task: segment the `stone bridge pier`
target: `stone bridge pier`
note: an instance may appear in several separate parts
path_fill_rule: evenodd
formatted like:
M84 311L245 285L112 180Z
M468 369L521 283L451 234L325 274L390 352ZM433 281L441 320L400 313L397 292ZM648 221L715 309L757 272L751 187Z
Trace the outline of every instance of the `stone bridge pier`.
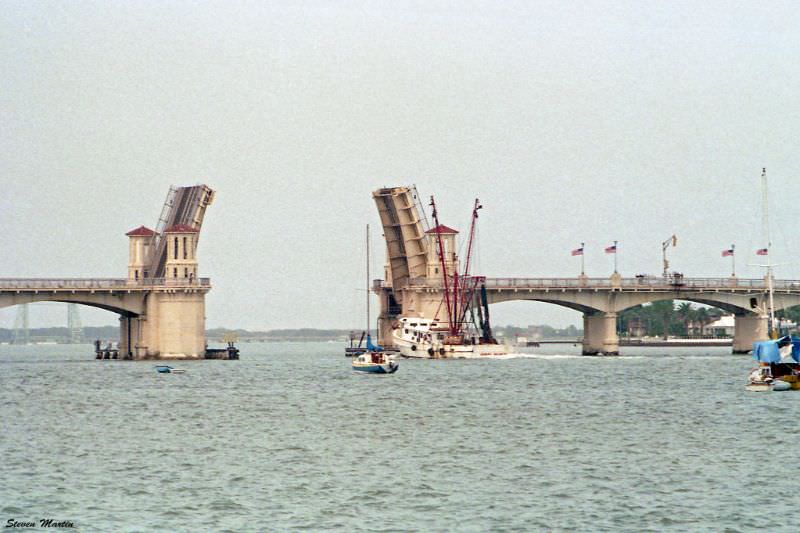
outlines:
M734 316L734 334L732 350L734 354L745 354L753 349L753 343L757 341L768 339L768 319L767 315L759 314L743 314Z
M582 355L619 355L619 338L617 332L617 314L597 312L583 314L584 334L582 349ZM735 327L732 350L733 354L745 354L751 351L754 342L768 338L768 316L761 314L743 314L735 316Z
M583 315L584 335L582 350L582 355L619 355L619 340L616 327L617 321L617 313L605 313L599 312L592 314L587 313Z

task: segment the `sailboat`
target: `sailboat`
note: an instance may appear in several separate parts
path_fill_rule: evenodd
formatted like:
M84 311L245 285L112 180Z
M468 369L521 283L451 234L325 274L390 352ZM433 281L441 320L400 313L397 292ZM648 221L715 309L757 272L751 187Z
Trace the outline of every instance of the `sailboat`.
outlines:
M446 318L399 317L392 334L393 343L404 357L415 358L474 358L507 355L507 347L495 340L490 327L488 303L484 276L470 275L470 264L478 212L482 207L478 199L474 202L464 269L460 274L454 266L448 266L442 233L455 231L440 224L433 195L430 202L435 228L428 232L437 248L443 284L443 297L440 309L443 305L447 314Z
M754 343L753 358L760 363L758 367L752 370L748 377L748 382L746 389L750 391L778 391L794 389L800 389L800 340L787 335L778 339L763 341Z
M398 370L399 364L395 361L389 358L383 348L373 343L369 333L370 329L370 299L369 274L370 270L369 251L370 244L369 231L369 225L367 225L366 232L367 253L366 266L367 280L366 313L367 317L366 340L365 351L353 359L351 364L353 371L365 373L380 374L392 374Z
M382 347L374 345L368 333L366 346L368 351L360 355L352 360L352 367L354 371L367 373L384 374L392 374L398 370L399 364L395 361L390 359Z
M773 263L769 259L766 265L758 265L767 267L768 311L768 332L769 340L754 342L752 356L760 365L751 370L745 390L757 392L793 390L800 390L800 339L787 335L778 338L778 329L774 310ZM769 227L767 185L766 168L762 172L762 187L763 219L767 240L767 247L762 249L768 258L771 247L771 243Z

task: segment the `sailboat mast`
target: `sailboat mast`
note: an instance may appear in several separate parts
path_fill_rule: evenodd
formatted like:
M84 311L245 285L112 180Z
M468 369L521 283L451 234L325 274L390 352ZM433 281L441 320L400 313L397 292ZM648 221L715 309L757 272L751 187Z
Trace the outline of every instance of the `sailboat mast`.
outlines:
M769 221L768 196L768 188L767 183L766 168L762 168L762 218L762 222L765 230L765 234L767 242L767 246L768 252L771 247L771 243Z
M366 225L366 327L367 334L371 333L370 332L370 264L370 238L369 224Z
M769 299L769 334L771 338L775 336L776 331L775 324L774 301L773 275L772 271L771 244L769 221L768 190L767 181L766 168L762 168L762 221L764 225L767 242L767 283Z

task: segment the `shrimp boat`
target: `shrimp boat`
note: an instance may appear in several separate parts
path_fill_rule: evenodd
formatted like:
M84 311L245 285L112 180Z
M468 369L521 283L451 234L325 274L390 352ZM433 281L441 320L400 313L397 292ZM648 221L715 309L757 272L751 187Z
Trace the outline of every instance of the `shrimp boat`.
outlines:
M746 390L759 392L793 390L800 390L800 339L786 336L773 340L754 342L753 357L760 365L750 371Z
M455 230L440 224L435 201L432 196L430 203L435 227L426 232L435 247L442 275L443 297L438 309L445 308L446 319L438 318L439 310L433 319L407 316L398 318L392 329L392 341L402 356L412 358L476 358L507 355L508 351L506 346L497 342L491 332L485 277L470 275L470 268L478 211L482 206L477 198L474 203L464 269L459 274L455 258Z
M367 335L367 345L368 351L358 356L352 360L352 369L357 372L380 374L391 374L397 371L399 366L398 363L389 358L382 348L373 344L369 335Z

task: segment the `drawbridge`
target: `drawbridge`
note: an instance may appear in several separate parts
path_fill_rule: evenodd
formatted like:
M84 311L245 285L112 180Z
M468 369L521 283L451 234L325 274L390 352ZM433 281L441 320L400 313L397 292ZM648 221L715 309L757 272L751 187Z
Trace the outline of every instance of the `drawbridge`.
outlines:
M416 201L417 196L415 188L411 187L380 188L372 193L378 210L387 246L387 255L392 285L396 290L407 286L412 279L424 278L426 274L427 258L427 242L424 225L426 222Z
M165 229L178 225L187 225L199 231L201 228L206 209L214 200L214 191L205 185L182 187L171 187L168 193L157 224L152 244L154 252L152 262L149 269L150 276L156 278L164 278L167 249L167 243L164 235Z

